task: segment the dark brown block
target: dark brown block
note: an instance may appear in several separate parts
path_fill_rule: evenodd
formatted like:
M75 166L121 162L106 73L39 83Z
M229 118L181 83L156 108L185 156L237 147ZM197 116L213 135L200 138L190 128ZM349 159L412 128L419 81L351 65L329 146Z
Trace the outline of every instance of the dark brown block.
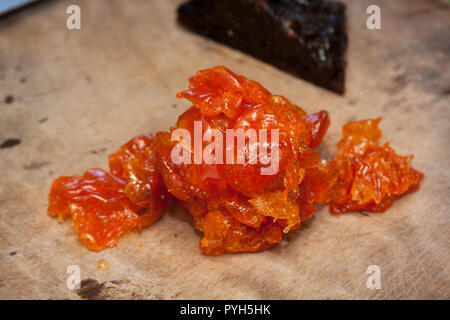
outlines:
M318 0L191 0L178 7L178 19L180 23L195 32L247 53L315 84L339 93L344 93L345 65L345 53L347 46L347 35L345 29L345 6L341 3Z

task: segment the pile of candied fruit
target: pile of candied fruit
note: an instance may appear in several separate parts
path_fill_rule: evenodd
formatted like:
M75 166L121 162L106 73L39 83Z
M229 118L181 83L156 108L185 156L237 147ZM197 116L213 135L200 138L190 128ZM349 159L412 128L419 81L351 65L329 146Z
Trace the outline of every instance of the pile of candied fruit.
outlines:
M409 166L412 156L400 157L388 144L378 145L382 133L378 127L380 119L353 122L343 126L343 137L338 146L338 152L334 159L321 160L315 149L319 146L330 124L328 112L324 111L309 115L302 109L281 96L272 94L258 83L235 74L222 65L199 72L189 80L189 89L178 93L177 97L187 99L194 105L181 115L175 125L169 131L137 136L109 156L110 173L97 169L90 169L82 176L60 177L51 184L48 213L63 220L71 215L79 239L90 249L95 251L114 246L120 237L135 228L140 230L158 221L174 198L192 217L194 227L204 233L199 245L202 253L210 256L226 253L263 251L280 242L283 234L296 229L315 214L315 203L329 204L331 213L354 211L380 212L388 209L399 195L417 190L423 174ZM174 163L171 156L174 147L181 143L192 146L181 139L172 140L172 132L183 128L195 136L194 122L201 122L202 134L213 128L225 133L229 129L279 130L278 153L279 164L275 174L261 175L264 164L245 159L244 163ZM253 146L248 138L243 146L245 155ZM195 150L189 150L193 158Z

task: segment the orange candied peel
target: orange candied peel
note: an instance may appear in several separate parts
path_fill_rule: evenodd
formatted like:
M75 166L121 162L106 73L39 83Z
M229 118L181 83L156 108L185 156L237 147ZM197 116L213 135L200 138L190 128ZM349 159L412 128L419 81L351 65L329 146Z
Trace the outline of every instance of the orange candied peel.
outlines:
M187 99L195 106L201 109L202 113L206 116L214 116L222 113L231 119L236 119L243 109L250 106L260 105L265 103L271 98L271 94L264 88L259 83L249 80L242 76L237 75L225 67L218 66L214 68L200 71L193 77L189 78L189 89L178 93L177 97Z
M72 217L78 237L90 250L99 250L115 245L121 236L134 229L141 229L154 223L163 215L173 198L192 216L193 226L204 234L199 243L200 251L207 255L242 252L253 252L265 250L282 241L283 234L299 228L302 222L315 215L315 203L329 203L332 213L360 210L378 212L386 210L399 195L418 189L423 174L409 166L412 156L400 157L387 144L380 146L378 142L382 134L378 127L379 119L352 122L343 127L343 137L338 146L338 153L334 159L323 161L315 150L321 143L330 125L329 114L324 110L310 115L283 96L272 94L258 83L236 74L222 66L200 71L189 79L189 89L178 93L176 97L189 99L193 106L180 115L177 122L170 130L135 137L109 156L110 173L97 169L88 170L83 176L61 177L54 181L50 190L48 214L62 218ZM255 162L250 159L263 158L259 145L248 136L243 143L243 163L231 162L195 162L196 148L203 154L211 149L209 143L201 139L200 146L194 147L196 133L203 137L213 132L245 132L252 129L256 132L276 130L278 134L277 165L269 175L261 174L270 166L264 162ZM229 153L237 157L237 148L232 149L224 140L213 140L223 148L223 159ZM184 162L173 161L173 153L181 146L190 161ZM176 137L178 130L189 133L190 137ZM273 141L271 136L265 143L270 146ZM251 150L257 150L256 156Z
M158 168L158 157L154 149L154 135L140 135L135 137L119 148L119 150L109 156L109 164L111 173L127 182L124 191L133 204L140 207L142 224L143 227L149 226L156 222L163 214L171 198L165 186L161 175Z
M262 251L281 241L283 231L288 232L299 227L301 222L311 217L315 212L311 199L301 199L299 186L308 170L320 164L320 157L313 149L319 145L329 125L328 112L324 111L308 116L304 110L293 104L283 96L273 95L259 84L220 66L199 72L189 80L189 90L180 92L176 97L189 99L195 105L179 117L177 124L168 132L161 132L156 135L155 145L161 161L161 173L169 192L181 201L184 208L192 215L195 227L205 234L200 243L200 250L207 255L215 255L226 253ZM217 129L224 132L228 129L239 130L279 129L279 168L273 175L261 175L264 164L252 163L247 158L244 164L233 163L215 164L194 164L193 159L190 164L174 164L169 158L176 143L169 140L172 133L178 129L186 129L194 136L194 121L201 121L203 133L211 129ZM252 148L251 141L246 140L245 153ZM189 151L193 158L194 152L191 141Z
M136 212L136 208L127 197L124 192L125 181L113 176L106 172L100 169L90 169L83 176L63 177L58 178L52 183L50 195L50 201L48 209L49 214L64 219L71 216L74 224L76 232L79 238L89 249L97 251L115 245L119 237L140 225L140 217Z
M343 128L343 137L338 146L338 152L336 156L329 164L331 166L330 170L336 170L335 184L331 186L329 203L331 213L340 213L352 211L382 212L389 208L398 196L417 190L424 174L409 166L413 156L400 156L386 143L380 146L379 141L382 134L378 126L382 118L378 118L348 123Z
M135 228L140 229L152 225L162 216L171 198L164 185L161 177L156 167L156 157L152 150L153 136L142 135L134 138L110 156L110 167L112 174L106 172L100 169L90 169L83 176L61 177L55 180L52 184L49 199L48 213L53 216L57 216L62 220L71 216L79 239L90 249L95 251L114 246L120 237Z

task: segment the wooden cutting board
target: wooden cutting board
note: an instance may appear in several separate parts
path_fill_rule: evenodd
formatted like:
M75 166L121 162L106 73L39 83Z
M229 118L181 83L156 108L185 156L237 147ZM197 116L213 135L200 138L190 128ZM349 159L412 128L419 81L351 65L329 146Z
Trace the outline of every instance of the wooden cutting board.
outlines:
M21 144L0 150L0 298L27 298L76 299L82 297L66 287L68 265L79 265L82 279L93 279L103 285L85 295L92 298L161 299L220 299L401 298L450 298L449 281L450 244L449 239L450 137L450 7L440 0L388 1L375 0L347 1L349 41L346 93L340 96L314 86L239 52L187 32L176 24L175 13L179 0L86 1L45 1L0 20L0 144L11 138L21 139ZM190 104L175 98L177 92L187 87L187 78L198 70L220 64L260 82L272 92L284 95L309 112L328 109L333 123L319 151L324 158L332 157L341 136L341 126L351 120L383 116L381 124L384 136L401 155L414 154L413 166L426 173L420 191L404 197L385 213L365 215L359 213L331 216L327 207L319 208L316 216L269 251L208 257L201 254L198 248L199 235L183 212L175 207L151 228L125 236L115 248L96 253L88 250L78 242L70 221L60 223L46 214L49 185L57 176L79 174L92 167L107 168L107 155L135 135L167 129ZM81 5L82 30L67 30L66 25L66 7L71 4ZM368 30L366 9L370 3L381 7L381 30ZM378 265L381 272L381 290L366 287L369 265ZM106 258L111 265L107 271L96 270L96 261Z

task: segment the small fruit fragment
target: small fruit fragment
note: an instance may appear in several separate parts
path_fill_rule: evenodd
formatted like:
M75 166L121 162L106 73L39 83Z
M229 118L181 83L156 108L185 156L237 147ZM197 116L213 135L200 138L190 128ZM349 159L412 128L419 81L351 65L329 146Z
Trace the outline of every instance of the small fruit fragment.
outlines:
M280 226L276 223L271 221L267 221L257 228L253 228L240 223L227 213L217 211L206 214L204 229L204 236L200 241L200 248L201 252L207 255L220 255L224 253L251 252L262 251L268 249L281 241L282 235Z
M325 109L317 113L306 116L306 124L307 128L310 133L310 140L308 146L312 149L317 148L323 139L329 127L330 123L329 114Z
M358 211L379 212L384 211L390 207L398 196L418 189L423 174L409 166L413 156L398 156L388 143L380 146L378 142L381 136L381 131L378 127L381 118L348 123L343 128L343 138L338 145L338 154L329 164L329 170L336 170L337 180L330 186L330 209L332 213L341 213L349 211Z
M214 116L223 113L230 119L236 119L238 115L242 112L243 108L265 103L272 95L258 83L237 75L228 69L222 66L218 66L214 68L198 71L197 74L189 79L190 84L188 89L177 94L177 98L186 98L195 106L201 109L202 113L207 116Z
M61 219L71 216L79 239L91 250L98 251L115 245L120 237L135 228L140 229L151 225L157 221L163 214L170 201L171 197L167 190L157 167L157 157L153 146L154 135L141 135L134 138L124 145L116 152L110 155L110 167L112 175L100 169L90 169L83 176L61 177L54 181L50 190L48 213Z
M98 251L105 248L114 246L120 237L136 227L140 224L140 217L136 212L136 208L127 197L123 191L126 182L100 169L90 169L83 176L61 177L55 180L52 184L49 199L48 213L53 216L59 216L61 220L71 216L79 239L91 250Z
M119 148L119 150L109 156L111 173L127 182L125 187L124 192L134 205L138 206L141 210L140 228L149 226L156 222L163 214L171 199L158 168L158 157L155 151L154 139L155 135L140 135L135 137Z

